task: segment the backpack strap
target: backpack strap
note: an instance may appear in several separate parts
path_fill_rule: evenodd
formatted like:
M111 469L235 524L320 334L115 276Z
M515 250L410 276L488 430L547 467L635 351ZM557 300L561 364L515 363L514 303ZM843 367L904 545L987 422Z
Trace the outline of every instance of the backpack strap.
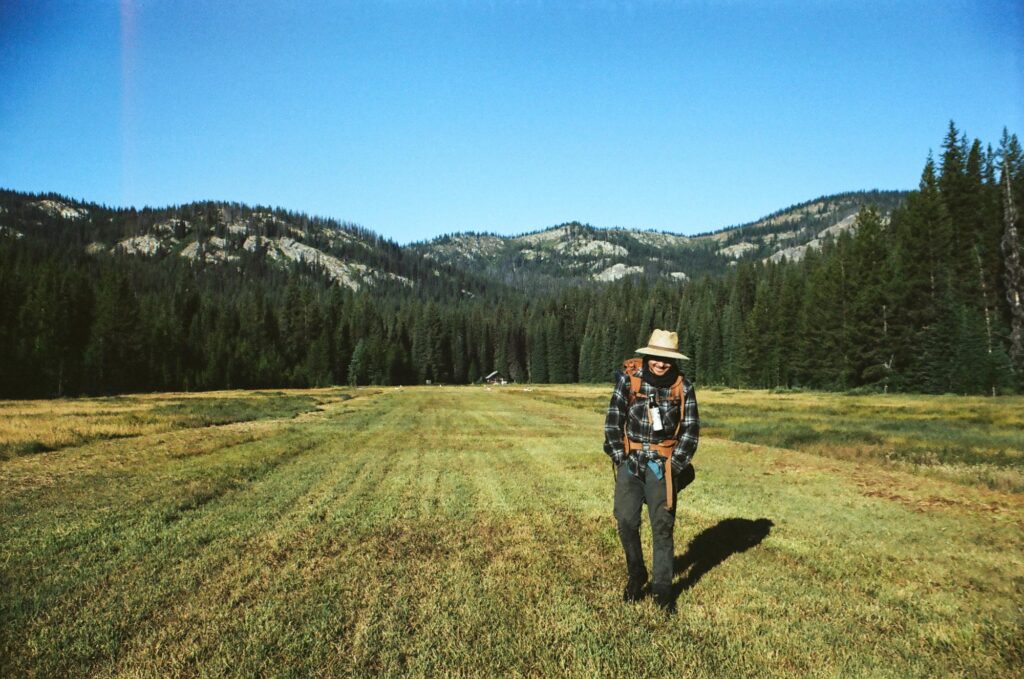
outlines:
M629 377L630 385L627 410L632 405L640 391L641 387L641 380L639 373L642 367L642 358L634 357L624 361L622 367L622 372ZM624 455L628 458L632 451L638 449L638 447L632 447L627 431L628 427L628 421L623 425Z

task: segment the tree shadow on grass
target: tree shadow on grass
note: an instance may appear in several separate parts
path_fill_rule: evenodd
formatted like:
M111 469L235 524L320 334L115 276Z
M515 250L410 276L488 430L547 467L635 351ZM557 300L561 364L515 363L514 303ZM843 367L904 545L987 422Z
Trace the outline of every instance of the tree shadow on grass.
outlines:
M723 562L732 555L743 552L761 543L769 533L774 524L770 519L762 518L755 520L739 518L728 518L701 532L690 542L685 553L675 557L674 568L675 575L684 575L673 587L673 600L683 592L691 588L709 571Z

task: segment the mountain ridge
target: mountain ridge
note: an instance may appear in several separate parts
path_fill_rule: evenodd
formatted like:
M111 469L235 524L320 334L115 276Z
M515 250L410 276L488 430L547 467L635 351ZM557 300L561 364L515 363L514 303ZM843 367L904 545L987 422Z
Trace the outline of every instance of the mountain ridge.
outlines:
M826 241L854 228L855 216L863 205L875 205L885 219L902 201L908 192L871 190L822 196L779 210L752 222L692 236L662 231L609 227L603 228L577 222L569 222L514 236L501 236L493 233L457 232L406 246L433 260L481 269L483 275L519 286L549 282L559 266L570 282L613 280L630 274L643 274L685 280L707 274L721 273L737 261L756 258L763 260L801 259L808 249L820 249Z
M387 283L411 287L425 276L476 279L476 285L498 284L524 289L606 282L637 275L679 282L722 273L740 261L758 259L763 261L800 260L808 249L820 249L826 241L854 228L855 216L863 205L874 204L885 217L901 203L907 192L870 190L822 196L783 208L754 221L692 236L665 231L595 226L573 221L506 237L490 232L457 232L402 246L361 226L277 208L216 201L197 202L162 208L112 208L51 193L35 194L0 189L0 237L49 237L61 231L91 256L124 255L154 259L177 256L199 266L237 265L254 258L279 267L304 265L322 273L338 285L354 291Z

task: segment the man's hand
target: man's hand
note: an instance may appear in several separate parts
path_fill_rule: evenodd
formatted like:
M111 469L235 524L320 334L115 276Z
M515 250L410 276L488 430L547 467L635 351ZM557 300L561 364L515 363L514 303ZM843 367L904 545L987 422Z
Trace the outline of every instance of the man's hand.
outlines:
M677 476L685 471L690 466L690 460L679 456L673 455L671 459L671 465L673 473Z

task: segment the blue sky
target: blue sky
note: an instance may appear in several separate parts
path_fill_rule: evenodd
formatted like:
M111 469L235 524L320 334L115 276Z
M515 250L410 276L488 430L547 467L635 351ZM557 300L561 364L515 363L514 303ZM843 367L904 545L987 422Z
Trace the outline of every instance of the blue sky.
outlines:
M939 147L951 118L970 136L995 145L1003 128L1024 134L1024 2L387 2L187 2L183 1L0 2L0 188L61 194L114 206L163 206L210 199L276 206L357 223L402 243L460 230L520 233L568 221L694 233L741 223L820 195L849 190L914 188L928 152Z

